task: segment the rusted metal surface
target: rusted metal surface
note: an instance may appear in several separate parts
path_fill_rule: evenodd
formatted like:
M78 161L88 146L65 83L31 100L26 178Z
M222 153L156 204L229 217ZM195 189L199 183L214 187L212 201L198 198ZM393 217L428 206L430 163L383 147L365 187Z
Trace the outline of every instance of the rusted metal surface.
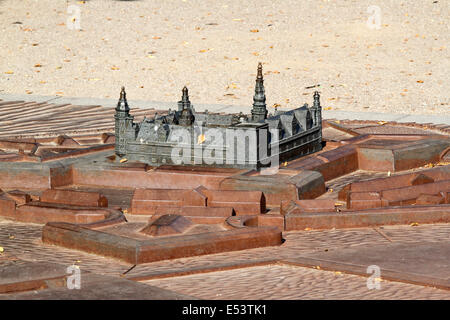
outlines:
M407 225L411 224L436 223L450 223L450 205L445 204L443 205L429 205L394 207L389 207L348 211L337 213L335 211L329 212L306 213L296 214L289 214L285 216L285 230L299 230L345 228L374 227L377 226L399 224Z
M79 106L10 102L0 102L0 166L0 215L14 220L38 223L48 223L44 229L43 240L49 243L121 259L130 263L138 263L251 248L280 245L282 230L292 230L367 227L396 224L450 222L449 202L450 184L449 170L450 130L449 126L366 122L362 121L323 121L324 149L316 154L281 163L277 171L267 175L260 171L207 167L162 166L156 168L144 163L128 161L118 162L114 154L113 109L96 106ZM367 170L367 181L355 181L338 190L327 189L331 181L351 175L359 170ZM135 117L152 116L157 111L135 109ZM123 215L146 223L136 230L132 221L125 222ZM179 215L170 223L160 224L168 215ZM24 110L23 115L13 113L18 108ZM379 179L380 172L389 175ZM441 164L436 168L423 168Z
M143 240L134 239L81 227L75 224L59 223L47 223L43 230L42 237L43 242L115 258L134 264L193 256L260 247L280 245L282 241L281 232L272 227L250 228L245 228L216 232L201 233L192 235L170 236L162 238Z
M143 228L140 232L146 234L153 236L160 236L176 234L182 233L193 225L191 221L187 218L179 215L170 214L164 215L160 217Z
M113 132L114 124L114 108L103 107L98 105L82 106L67 104L62 104L42 103L18 101L0 101L0 137L28 138L41 137L54 137L61 134L74 135L109 132ZM131 112L137 119L142 119L144 115L148 116L156 113L160 114L164 111L151 109L135 109Z
M432 224L415 226L385 226L382 230L392 240L392 243L371 228L300 231L285 232L283 236L286 240L282 246L269 247L221 253L203 256L195 256L166 261L160 261L134 266L120 261L57 246L43 244L39 240L42 226L34 224L6 222L0 224L0 241L6 251L0 257L0 261L9 259L7 254L15 254L19 259L48 262L55 264L72 265L75 261L82 271L109 276L96 278L98 293L91 287L89 278L83 276L82 287L91 291L76 290L93 299L117 298L124 299L117 293L122 293L119 288L128 288L124 296L140 299L154 298L173 299L178 297L168 295L148 294L142 286L137 286L134 292L130 290L130 283L125 281L115 281L123 278L139 281L151 280L146 284L172 290L199 298L212 299L254 299L258 297L266 299L297 299L302 298L323 299L325 291L329 298L344 299L446 299L450 298L448 289L442 292L433 288L440 281L449 279L442 276L442 271L431 266L435 263L445 270L448 258L438 246L448 246L449 224ZM389 257L399 257L385 246L391 243L403 244L416 252L421 259L413 258L401 262L395 267L396 274L389 272L382 263L382 290L368 290L365 285L367 264L363 260L348 260L339 254L341 250L349 249L363 252L371 256L372 247L377 247ZM31 292L4 294L0 295L0 299L28 299L32 298L61 299L83 299L83 294L76 294L64 287L59 290L47 289ZM332 265L327 265L316 257L309 257L312 264L293 268L307 262L305 255L326 253L332 252L340 258L338 260L331 258L326 259ZM360 264L360 276L351 276L348 262ZM417 268L425 268L429 274L417 276ZM277 267L278 263L289 271L289 274L281 273ZM426 260L422 254L423 246L428 246ZM330 287L328 283L337 281L340 285ZM408 274L416 273L415 279L407 278ZM224 280L228 283L226 291L221 284ZM329 268L343 273L325 271ZM306 281L310 284L306 287L301 284ZM358 258L359 254L354 254L352 259ZM15 239L10 239L11 235L15 235ZM261 270L253 267L262 266Z
M231 212L238 214L258 214L266 212L266 206L264 194L260 191L238 191L216 190L209 190L201 186L191 190L153 189L136 189L132 200L131 211L132 214L145 214L150 215L158 212L171 211L179 211L184 215L189 215L188 213L183 214L183 208L189 207L188 212L194 212L196 207L206 214L209 212L216 214L222 212L219 208L231 208ZM212 210L204 210L205 207L212 208ZM199 215L194 213L192 215Z
M106 207L108 206L108 202L107 198L100 194L95 192L88 192L68 190L61 190L49 189L44 191L41 195L40 200L41 202L56 203L72 205L79 206Z

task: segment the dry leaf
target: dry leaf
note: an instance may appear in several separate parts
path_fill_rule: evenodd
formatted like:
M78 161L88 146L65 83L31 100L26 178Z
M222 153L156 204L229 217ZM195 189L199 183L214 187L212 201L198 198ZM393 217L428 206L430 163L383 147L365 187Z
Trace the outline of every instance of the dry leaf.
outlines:
M40 64L35 64L34 67L42 67L42 65Z
M14 72L12 71L6 71L5 74L14 74Z
M198 136L198 139L197 144L203 144L203 143L206 139L204 134L202 134Z
M250 31L250 32L255 33L259 32L259 30L257 29L253 29L251 30Z
M422 80L418 80L415 82L420 83L424 83L424 81Z
M110 68L112 69L110 70L119 70L119 67L114 66Z
M419 223L415 222L414 222L409 225L411 226L419 226Z
M377 123L381 125L383 125L387 123L386 121L378 121Z
M123 163L129 161L125 158L124 158L120 160L120 163Z

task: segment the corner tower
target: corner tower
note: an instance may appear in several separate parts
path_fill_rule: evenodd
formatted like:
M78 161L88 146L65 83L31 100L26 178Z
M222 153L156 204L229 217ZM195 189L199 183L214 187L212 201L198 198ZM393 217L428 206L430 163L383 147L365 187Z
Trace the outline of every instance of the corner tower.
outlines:
M115 153L120 156L126 155L127 136L128 138L129 134L133 129L133 116L129 114L130 109L127 102L125 89L126 88L122 87L119 100L115 109Z
M313 104L314 114L314 119L315 125L320 125L321 127L322 117L321 113L322 109L320 103L320 95L318 91L315 91L314 94L314 100Z
M262 65L263 64L259 63L258 68L255 89L255 93L253 99L253 106L251 112L252 116L251 118L252 122L263 122L267 117L266 99L264 86L263 82Z
M179 118L179 124L183 126L191 126L194 122L195 118L192 111L191 106L191 105L188 94L188 90L186 86L185 86L182 91L182 99L178 103L179 110L181 111Z

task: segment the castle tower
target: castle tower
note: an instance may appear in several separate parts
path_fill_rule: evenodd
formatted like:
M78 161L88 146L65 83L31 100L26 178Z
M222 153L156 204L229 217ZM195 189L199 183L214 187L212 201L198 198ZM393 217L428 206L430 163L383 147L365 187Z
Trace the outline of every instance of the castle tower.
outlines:
M126 154L126 142L127 132L132 129L133 123L133 117L129 114L130 109L127 102L125 89L126 88L122 87L119 100L115 109L115 137L116 141L115 146L115 153L121 156Z
M260 122L264 121L267 117L267 113L265 91L263 83L262 67L262 63L258 63L258 68L255 89L255 93L253 99L253 107L251 111L252 117L252 122Z
M184 88L182 90L182 97L180 101L178 101L178 111L181 111L186 108L189 109L191 109L191 105L188 94L188 90L186 86L184 86Z
M314 114L314 120L316 125L321 125L322 120L321 111L322 109L320 103L320 95L318 91L315 91L314 94L314 100L313 104Z
M191 126L193 123L195 119L191 108L191 104L189 100L188 91L187 87L185 86L182 91L182 99L178 103L179 111L181 108L181 113L179 119L179 125L186 126Z

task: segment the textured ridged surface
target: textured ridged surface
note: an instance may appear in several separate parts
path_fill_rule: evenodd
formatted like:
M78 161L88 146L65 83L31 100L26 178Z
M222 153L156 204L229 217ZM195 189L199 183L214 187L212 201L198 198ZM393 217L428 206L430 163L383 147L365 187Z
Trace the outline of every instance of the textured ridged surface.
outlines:
M108 132L113 132L114 126L114 108L108 108L97 105L81 106L66 104L39 103L35 102L13 101L0 101L0 138L11 137L22 138L39 137L48 137L57 136L61 134L76 135L91 133ZM142 120L144 115L148 117L153 115L157 111L153 109L141 109L133 108L132 113L136 118L136 120ZM161 110L157 113L161 114Z

